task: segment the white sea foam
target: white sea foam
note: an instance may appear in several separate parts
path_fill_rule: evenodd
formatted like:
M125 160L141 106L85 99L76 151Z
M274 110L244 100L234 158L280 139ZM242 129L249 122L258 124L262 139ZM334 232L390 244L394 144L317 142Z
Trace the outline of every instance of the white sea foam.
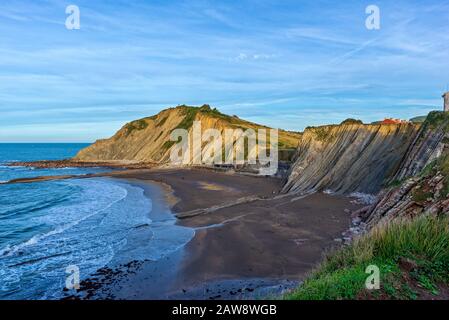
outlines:
M0 166L3 168L15 169L28 168L31 170L35 169L34 167L30 167L15 165L11 165L7 166Z
M119 188L122 194L102 208L83 207L84 204L78 204L74 206L52 208L48 214L42 217L38 218L43 223L48 222L46 223L56 224L55 228L47 233L34 236L30 239L22 243L9 248L7 255L11 255L28 246L37 244L38 242L51 236L59 234L77 225L81 222L108 209L117 202L126 198L128 191L123 188ZM5 250L0 250L0 256L5 254ZM89 194L88 198L92 199L92 194ZM100 201L96 204L102 205ZM103 189L103 192L107 193L107 191Z
M9 244L7 245L2 249L0 249L0 257L5 254L11 251L11 249L12 249L10 245Z
M14 298L59 298L65 280L65 267L73 263L80 268L82 280L105 265L112 266L122 264L135 260L157 260L183 247L194 236L194 230L176 225L176 220L168 211L167 216L156 214L157 220L152 222L151 215L152 205L151 200L145 197L143 189L107 178L86 179L52 182L53 185L67 186L74 192L62 203L56 202L55 206L46 209L31 220L34 224L51 226L52 230L35 236L20 244L13 246L8 245L0 251L0 283L4 286L0 290L0 299L3 291L15 292ZM43 296L35 297L37 291L46 292Z

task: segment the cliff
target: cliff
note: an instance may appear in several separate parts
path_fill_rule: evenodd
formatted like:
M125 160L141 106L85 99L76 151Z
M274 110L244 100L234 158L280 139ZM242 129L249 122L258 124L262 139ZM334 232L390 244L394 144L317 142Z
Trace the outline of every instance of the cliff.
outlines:
M380 193L375 203L361 216L370 227L399 217L412 217L424 214L438 215L449 212L449 112L431 112L428 116L421 129L411 145L401 166L391 186Z
M180 128L185 129L191 132L194 121L201 121L202 131L213 128L218 129L221 133L225 129L270 129L267 127L243 120L235 116L230 116L220 113L217 109L212 109L207 105L200 107L180 106L164 110L156 115L131 122L124 126L111 138L97 141L93 144L79 152L73 160L78 161L90 162L101 161L121 161L163 163L167 163L170 158L170 152L175 143L170 140L170 133L175 129ZM280 149L296 148L300 135L301 134L297 133L279 130L279 145Z
M305 193L329 190L336 193L345 194L356 192L375 194L380 191L383 185L394 176L401 164L407 152L410 145L414 142L420 127L420 124L391 124L387 125L379 124L366 125L358 123L342 123L344 124L307 128L304 132L299 143L296 160L291 168L287 182L283 188L283 192L290 192Z
M338 241L346 244L339 249L329 254L315 272L294 292L287 295L288 299L359 299L414 299L447 299L449 284L449 112L431 112L415 135L410 136L411 143L400 151L405 153L397 171L391 175L383 175L384 183L390 182L378 195L374 203L351 214L352 225ZM377 290L367 290L366 281L366 271L373 265L380 269L381 281ZM378 166L368 161L367 165ZM397 132L402 132L402 128L397 128ZM354 148L353 143L348 148ZM377 179L369 181L376 183ZM332 184L332 179L327 182Z

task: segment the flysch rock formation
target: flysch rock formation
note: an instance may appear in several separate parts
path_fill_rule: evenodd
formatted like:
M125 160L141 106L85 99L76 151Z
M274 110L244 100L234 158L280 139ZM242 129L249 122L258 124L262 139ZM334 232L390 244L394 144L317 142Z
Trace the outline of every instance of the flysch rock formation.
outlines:
M176 143L170 140L170 133L176 129L186 129L191 136L194 121L201 121L201 131L203 132L207 129L218 129L222 135L225 129L240 129L244 131L248 129L266 129L268 138L270 128L246 121L234 116L230 116L220 113L217 109L212 109L207 105L200 107L182 106L164 110L156 115L131 122L125 125L111 138L97 141L93 144L82 150L74 157L73 161L96 162L103 161L142 162L160 164L169 163L171 150ZM300 133L279 130L279 142L280 148L295 149L299 141ZM207 142L202 141L203 153L208 152ZM192 160L199 155L190 154Z
M411 217L423 214L437 215L442 214L448 214L449 208L449 112L431 112L427 118L413 143L410 147L402 164L395 177L393 184L381 192L373 205L360 212L361 217L369 227L401 217Z
M308 193L328 190L338 194L349 194L355 192L370 194L377 194L386 182L394 176L401 164L410 146L414 141L420 129L420 125L411 123L393 124L369 124L351 123L345 124L306 128L299 143L296 159L291 168L287 181L282 192Z
M428 117L421 127L413 142L410 145L402 163L400 168L392 179L393 180L400 181L408 177L414 176L421 172L421 170L429 163L442 155L444 144L441 143L446 133L444 121L445 121L445 114L441 112L431 112Z
M287 177L283 192L303 194L326 191L348 195L355 192L377 195L373 204L353 214L354 219L368 226L373 226L380 222L403 216L411 216L425 213L436 214L449 212L449 112L431 112L422 124L409 123L391 124L364 124L352 122L342 124L308 128L301 134L279 130L279 144L285 148L297 148L296 155ZM151 162L161 164L168 162L174 142L170 141L170 132L177 128L183 128L191 132L194 121L201 121L202 130L213 128L222 131L227 128L242 129L253 129L268 128L230 116L225 115L206 105L200 108L183 106L167 109L154 116L128 123L110 139L100 140L80 152L73 160L82 162L103 161Z

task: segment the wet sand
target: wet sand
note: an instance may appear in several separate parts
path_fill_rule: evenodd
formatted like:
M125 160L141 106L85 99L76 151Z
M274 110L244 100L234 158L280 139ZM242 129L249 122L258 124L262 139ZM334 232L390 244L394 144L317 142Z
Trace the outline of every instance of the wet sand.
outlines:
M174 214L233 202L238 198L249 197L253 200L178 220L178 224L196 229L196 235L184 248L156 262L144 262L137 269L104 288L108 295L118 299L233 299L258 298L278 294L285 290L296 286L315 265L320 262L325 251L337 244L334 240L351 225L348 210L356 210L362 206L350 202L349 198L316 193L305 197L278 195L282 183L281 179L246 176L194 169L159 170L134 170L110 174L143 186L148 183L154 187L146 190L149 197L160 197L170 205ZM166 191L155 196L154 182L160 183Z
M133 179L144 182L151 181L160 183L171 188L171 191L176 198L175 203L170 199L173 212L178 213L185 212L197 209L206 208L219 204L232 202L238 198L250 196L255 196L263 198L268 198L278 194L282 185L282 180L277 178L270 178L227 173L203 169L190 169L167 169L133 170L107 173L113 177L128 179Z

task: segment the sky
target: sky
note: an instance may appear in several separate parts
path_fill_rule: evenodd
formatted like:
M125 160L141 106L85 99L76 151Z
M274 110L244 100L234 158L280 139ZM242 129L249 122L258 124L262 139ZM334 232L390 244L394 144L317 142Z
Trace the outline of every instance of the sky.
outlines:
M442 109L442 94L449 86L449 1L384 1L254 0L224 1L190 0L186 1L88 0L10 0L0 2L0 142L90 142L111 136L126 122L155 114L165 108L182 104L193 105L210 104L225 113L277 128L300 131L307 126L336 123L350 117L370 122L389 117L406 119ZM67 5L77 5L80 11L80 30L66 29ZM365 22L369 15L365 11L368 5L376 5L380 11L380 29L367 29Z

